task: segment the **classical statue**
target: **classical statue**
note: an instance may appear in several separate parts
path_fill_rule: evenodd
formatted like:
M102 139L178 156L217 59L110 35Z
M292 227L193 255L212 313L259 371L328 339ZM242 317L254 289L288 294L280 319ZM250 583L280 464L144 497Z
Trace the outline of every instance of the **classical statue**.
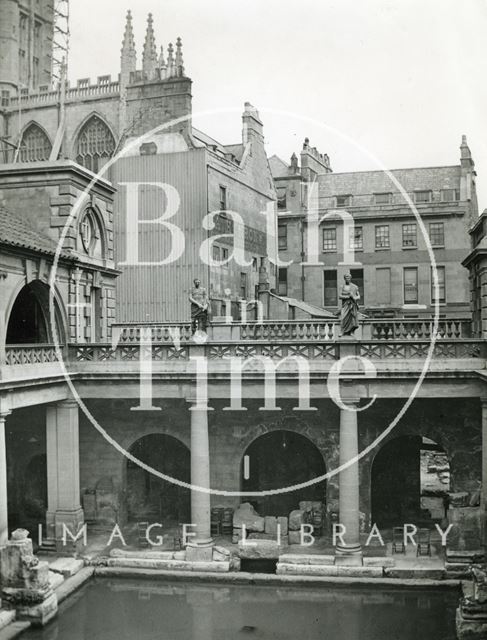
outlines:
M341 330L343 336L352 336L359 325L358 320L359 309L358 302L360 298L360 294L357 286L352 282L350 273L344 274L344 283L341 289L339 297L342 302L341 311Z
M208 313L209 303L206 289L202 287L199 279L195 278L193 282L194 285L190 293L189 299L191 303L191 311L192 333L194 334L197 330L206 331L208 323Z

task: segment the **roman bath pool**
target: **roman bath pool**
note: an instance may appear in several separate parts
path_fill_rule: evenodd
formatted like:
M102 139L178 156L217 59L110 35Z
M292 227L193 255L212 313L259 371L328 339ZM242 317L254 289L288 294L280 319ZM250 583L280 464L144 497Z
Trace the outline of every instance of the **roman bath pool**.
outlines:
M280 640L383 640L455 640L455 611L459 595L455 589L444 590L320 587L309 588L300 586L203 584L124 579L98 578L89 582L62 603L58 617L42 629L31 629L22 635L23 640L225 640L245 638Z

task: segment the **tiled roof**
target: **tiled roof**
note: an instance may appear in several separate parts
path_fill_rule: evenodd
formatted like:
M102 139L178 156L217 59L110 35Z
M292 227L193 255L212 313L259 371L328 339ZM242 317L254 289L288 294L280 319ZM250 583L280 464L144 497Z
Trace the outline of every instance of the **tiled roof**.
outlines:
M56 243L50 237L34 228L28 219L13 213L0 205L0 243L31 250L37 252L47 254L54 255L56 250ZM61 253L66 256L66 252Z

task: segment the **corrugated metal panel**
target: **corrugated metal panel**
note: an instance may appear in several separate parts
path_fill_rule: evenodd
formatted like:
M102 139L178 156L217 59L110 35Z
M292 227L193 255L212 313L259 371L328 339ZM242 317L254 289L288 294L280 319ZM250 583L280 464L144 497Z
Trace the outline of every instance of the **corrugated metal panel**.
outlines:
M117 282L117 295L116 321L121 322L177 322L188 321L190 317L189 291L194 277L198 275L204 287L208 288L208 268L199 258L199 248L207 233L200 224L207 211L207 173L204 148L186 152L161 155L135 156L119 159L112 169L112 179L118 190L115 200L114 231L115 235L115 259L122 273ZM185 233L185 251L177 261L167 265L122 264L126 261L127 231L127 187L117 185L126 182L163 182L175 187L180 197L180 207L170 221ZM139 262L157 262L168 256L171 250L171 233L160 224L140 224L139 229ZM165 210L166 198L162 190L156 187L139 186L139 220L148 220L160 217Z

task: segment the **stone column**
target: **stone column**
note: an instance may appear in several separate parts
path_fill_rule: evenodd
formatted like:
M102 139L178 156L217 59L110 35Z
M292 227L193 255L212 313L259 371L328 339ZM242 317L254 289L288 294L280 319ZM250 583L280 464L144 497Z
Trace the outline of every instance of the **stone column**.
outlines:
M191 422L191 484L201 487L210 487L209 437L208 432L208 407L196 401L190 408ZM189 538L187 552L188 559L211 560L213 541L211 537L210 522L210 494L192 489L191 494L191 522L195 525L194 532L197 536Z
M67 544L63 544L63 534L66 527L75 537L84 523L84 515L80 503L79 452L78 405L75 401L67 400L48 407L46 421L47 468L48 482L48 507L46 518L48 529L48 537L54 537L58 552L70 553L82 546L82 537L73 542L69 534L65 534Z
M8 510L7 487L7 469L6 446L5 430L6 418L10 413L9 411L0 413L0 547L6 545L8 541Z
M487 549L487 396L481 397L482 417L482 458L481 499L480 503L482 524L482 540L483 544Z
M340 427L339 460L340 466L355 458L356 462L339 473L339 522L347 529L343 537L345 545L338 544L336 548L336 563L362 565L362 553L360 541L359 494L359 468L357 459L358 453L358 428L357 413L358 399L341 400L349 409L341 408L340 413Z

